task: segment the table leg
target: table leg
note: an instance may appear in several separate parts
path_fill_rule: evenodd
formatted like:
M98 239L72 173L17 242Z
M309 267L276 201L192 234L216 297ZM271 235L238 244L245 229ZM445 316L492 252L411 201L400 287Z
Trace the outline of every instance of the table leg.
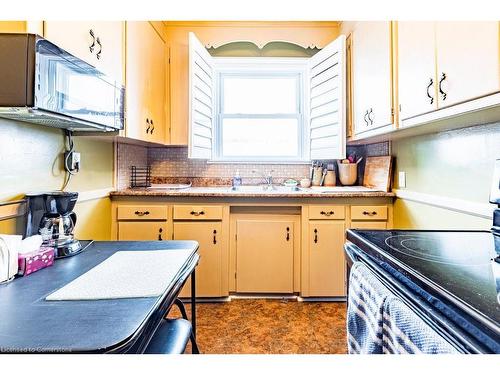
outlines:
M196 280L195 271L194 269L191 275L191 322L193 334L195 339L196 339L196 285L195 287Z

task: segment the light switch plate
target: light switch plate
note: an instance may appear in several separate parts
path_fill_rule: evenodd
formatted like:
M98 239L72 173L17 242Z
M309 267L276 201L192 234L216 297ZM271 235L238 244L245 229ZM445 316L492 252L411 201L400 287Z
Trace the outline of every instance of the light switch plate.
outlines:
M401 188L406 188L406 172L402 171L400 171L398 175L398 187Z

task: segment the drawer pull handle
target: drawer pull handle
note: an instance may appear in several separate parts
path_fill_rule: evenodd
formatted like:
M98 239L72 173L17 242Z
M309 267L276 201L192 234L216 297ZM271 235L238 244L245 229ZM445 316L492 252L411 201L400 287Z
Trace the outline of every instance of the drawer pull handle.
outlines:
M92 38L92 43L89 47L90 52L93 53L95 47L95 43L96 41L94 32L91 28L89 31L89 33Z
M217 240L216 237L217 231L215 230L213 230L213 244L217 244Z
M286 241L289 241L290 239L290 229L288 226L286 229L287 234L286 232Z
M433 84L433 80L431 77L428 85L427 88L427 96L430 100L430 104L433 104L434 100L434 98L430 95L429 90L432 86Z
M438 85L439 91L440 95L441 94L443 102L447 97L447 93L443 91L442 86L442 84L447 77L445 73L442 73L441 77L439 81L439 87Z
M194 216L198 216L203 215L206 213L203 211L191 211L190 214Z
M147 130L146 128L146 133L149 133L151 125L149 120L147 117L146 122L148 125Z
M364 212L361 214L368 216L376 216L377 214L377 212L375 211L370 212L366 211L362 211Z
M315 236L314 237L314 242L317 243L318 241L318 230L316 229L314 229Z
M97 59L100 59L102 51L102 45L99 37L97 37L96 40L96 42L99 46L99 50L96 54Z
M334 215L334 211L324 212L326 211L320 211L320 214L323 215L327 216L328 217L332 215Z
M135 214L139 216L143 216L148 215L151 213L148 211L135 211Z
M161 228L159 228L158 240L160 241L164 240L162 239L162 235L163 229Z

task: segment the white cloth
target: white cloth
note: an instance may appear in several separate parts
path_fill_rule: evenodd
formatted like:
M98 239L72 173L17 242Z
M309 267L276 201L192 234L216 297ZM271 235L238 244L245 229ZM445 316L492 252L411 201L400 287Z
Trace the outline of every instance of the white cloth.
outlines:
M192 252L188 249L181 249L177 250L143 251L119 251L101 263L45 298L50 301L63 300L90 300L107 299L153 297L161 295L181 270Z

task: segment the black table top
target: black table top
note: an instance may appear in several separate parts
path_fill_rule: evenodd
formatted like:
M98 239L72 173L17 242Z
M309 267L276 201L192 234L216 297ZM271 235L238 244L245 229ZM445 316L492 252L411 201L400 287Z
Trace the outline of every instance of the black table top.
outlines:
M500 264L493 261L500 253L500 239L487 231L411 231L395 230L379 231L357 230L348 230L347 239L357 245L366 252L390 263L412 279L417 279L424 282L427 286L457 302L458 307L466 309L494 330L500 331L500 302L497 295L500 291L494 273L500 272Z
M8 284L0 285L0 352L106 352L125 345L135 339L173 286L176 280L165 286L165 293L157 297L80 301L46 301L45 297L91 269L118 251L143 250L163 250L190 249L193 253L178 274L179 279L198 259L198 243L194 241L116 242L94 242L81 253L73 257L57 260L53 266L46 268L26 277L18 278Z

